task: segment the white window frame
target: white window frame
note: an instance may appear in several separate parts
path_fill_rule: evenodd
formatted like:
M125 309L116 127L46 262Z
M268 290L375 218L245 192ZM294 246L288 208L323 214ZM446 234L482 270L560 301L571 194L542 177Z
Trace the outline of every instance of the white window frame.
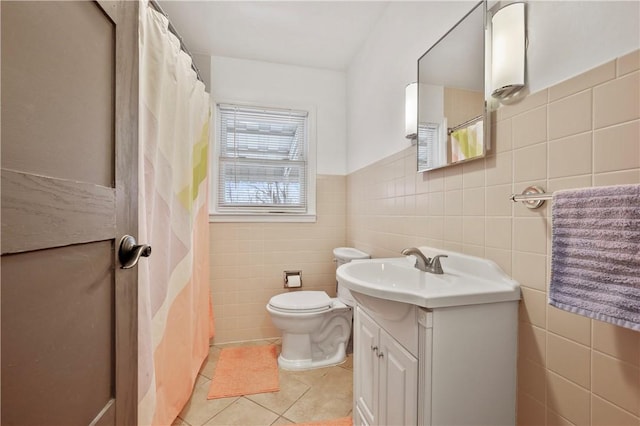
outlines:
M212 144L210 151L209 172L210 179L209 198L209 222L317 222L316 207L316 108L308 105L283 105L271 103L252 103L222 100L212 101L212 110L215 114L211 121L212 123L210 137ZM219 110L217 105L236 105L240 107L256 108L268 110L289 110L304 111L308 112L307 121L307 168L306 173L307 207L306 212L266 212L244 211L240 209L234 212L227 208L223 210L218 208L219 173L220 137L217 127Z

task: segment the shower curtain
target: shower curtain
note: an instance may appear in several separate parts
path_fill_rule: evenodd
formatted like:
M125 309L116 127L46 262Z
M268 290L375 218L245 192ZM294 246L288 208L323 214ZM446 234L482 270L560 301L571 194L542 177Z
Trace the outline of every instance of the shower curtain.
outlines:
M191 68L191 57L181 50L179 40L168 31L168 19L142 2L140 9L140 73L139 138L140 142L139 165L139 240L152 246L152 256L139 263L139 330L138 425L170 425L189 399L201 364L208 354L209 339L214 334L208 278L209 270L207 187L207 169L210 107L209 96Z

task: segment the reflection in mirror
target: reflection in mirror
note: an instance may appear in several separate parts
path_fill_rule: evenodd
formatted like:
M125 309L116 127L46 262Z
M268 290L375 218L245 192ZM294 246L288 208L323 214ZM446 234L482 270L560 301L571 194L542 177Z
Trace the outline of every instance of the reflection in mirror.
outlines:
M418 62L418 171L424 171L483 157L488 146L489 122L485 99L485 25L486 1L477 4L464 18L421 57Z

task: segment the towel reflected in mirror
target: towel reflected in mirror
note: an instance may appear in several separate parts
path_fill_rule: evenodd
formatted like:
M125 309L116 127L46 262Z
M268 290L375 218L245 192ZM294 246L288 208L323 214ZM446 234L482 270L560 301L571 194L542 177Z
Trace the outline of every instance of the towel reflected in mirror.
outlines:
M464 128L453 131L450 136L451 156L451 161L456 162L483 155L483 134L484 136L483 122L479 120L479 122Z

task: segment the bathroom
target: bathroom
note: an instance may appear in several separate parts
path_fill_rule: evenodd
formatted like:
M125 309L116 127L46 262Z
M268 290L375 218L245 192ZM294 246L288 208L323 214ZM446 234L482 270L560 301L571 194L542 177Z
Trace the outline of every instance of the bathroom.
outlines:
M611 76L615 59L637 63L639 39L607 43L602 38L624 21L624 7L638 8L638 4L587 3L577 2L531 2L528 11L530 97L498 114L495 130L495 152L480 161L419 174L415 174L415 149L403 140L404 86L415 80L416 61L434 40L432 34L443 34L462 12L454 12L451 3L389 4L345 72L340 72L213 56L210 61L213 98L237 97L312 102L330 115L324 131L318 123L317 222L313 224L272 224L212 223L210 229L212 290L218 340L225 342L269 338L277 335L263 307L272 295L282 292L282 270L303 270L304 289L334 292L333 247L353 246L376 257L396 257L405 246L429 245L491 259L523 286L519 323L518 398L518 424L637 424L640 411L640 336L636 332L560 311L546 304L551 227L548 208L531 210L507 200L510 194L535 183L550 191L583 186L640 183L640 131L638 117L638 73L628 84ZM607 98L620 126L606 127L617 134L611 138L592 123L592 98L598 90L607 90L602 78L631 86L615 89L636 98L618 102L618 96ZM322 134L334 144L323 149ZM604 148L602 136L615 145Z
M231 51L208 52L188 20L206 8L206 2L160 2L189 47L214 101L312 109L316 120L315 220L290 223L221 222L212 216L209 226L211 296L215 321L214 345L279 339L279 334L264 307L272 296L283 292L283 270L302 270L303 290L318 290L336 296L333 248L352 246L375 257L398 257L405 247L429 246L490 259L522 285L518 324L517 415L518 425L640 425L640 333L562 311L547 305L551 247L551 211L548 205L533 211L509 200L510 195L537 184L550 193L561 189L640 183L640 4L636 2L527 2L527 67L529 95L515 104L503 106L493 115L492 149L484 159L416 174L416 149L405 137L404 120L405 86L416 80L416 60L469 10L473 2L372 2L366 30L350 55L323 63L311 53L296 63L280 57L243 57ZM284 5L294 11L310 4L321 10L323 2L294 2ZM220 9L232 15L235 2L220 2ZM256 11L267 6L251 3ZM191 424L180 418L175 424Z
M216 343L270 338L278 335L263 307L271 296L282 292L282 270L303 270L304 289L335 292L332 247L353 246L376 257L397 257L403 248L424 245L490 258L522 285L519 325L517 423L522 425L569 424L638 424L640 413L640 335L636 332L562 311L547 305L551 227L549 207L531 211L507 197L535 183L550 191L590 186L640 183L640 126L638 104L638 31L627 41L604 41L619 26L629 25L638 28L638 3L576 2L528 2L528 71L531 96L498 112L494 129L494 152L484 159L416 175L415 149L404 138L404 85L416 80L416 59L463 14L465 4L415 2L388 4L344 72L214 56L210 60L213 98L239 97L257 102L269 99L316 104L318 114L331 114L318 123L317 222L292 224L210 223L211 281L216 324ZM612 115L611 125L599 126L598 112L607 109ZM630 62L631 74L614 73Z

